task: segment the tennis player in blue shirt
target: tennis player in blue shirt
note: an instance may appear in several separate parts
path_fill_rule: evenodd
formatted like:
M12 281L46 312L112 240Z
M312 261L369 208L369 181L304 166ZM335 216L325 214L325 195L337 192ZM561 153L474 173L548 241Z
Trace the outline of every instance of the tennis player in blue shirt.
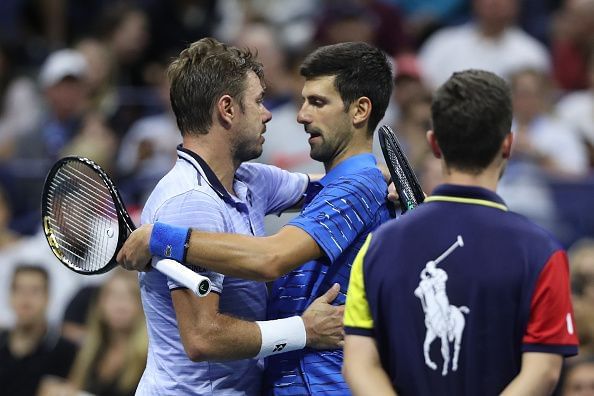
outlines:
M300 215L273 236L261 237L191 231L185 261L222 273L248 279L274 281L268 305L268 319L280 320L300 313L316 298L336 282L340 285L340 293L335 303L343 304L348 285L351 263L370 232L390 217L386 204L387 185L371 153L373 132L384 115L392 90L392 76L390 64L382 52L365 43L342 43L320 48L308 56L300 69L306 80L302 92L304 101L297 118L309 136L312 158L324 163L327 175L317 183L310 183L304 198L304 207ZM306 348L280 355L273 352L267 362L265 381L268 392L276 394L349 394L348 387L341 375L342 350L317 351ZM158 223L144 226L131 235L118 257L118 262L126 268L144 270L150 256L165 256L168 245L174 250L183 251L188 229ZM262 348L270 348L286 338L286 334L263 331Z

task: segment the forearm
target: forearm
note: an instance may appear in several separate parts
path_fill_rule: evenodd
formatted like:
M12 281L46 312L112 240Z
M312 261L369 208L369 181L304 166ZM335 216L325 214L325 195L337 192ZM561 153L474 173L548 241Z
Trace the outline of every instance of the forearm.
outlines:
M385 372L381 367L373 366L368 366L351 362L348 368L345 364L343 371L346 380L354 396L377 395L397 395L390 382L388 377Z
M224 361L266 356L301 349L306 345L307 340L306 327L302 318L296 316L278 320L253 322L240 319L218 312L218 295L210 295L199 300L189 291L185 289L179 289L172 292L172 298L181 339L187 356L193 361Z
M381 364L377 347L374 340L370 337L354 335L347 335L345 342L343 367L342 372L353 394L358 396L371 395L397 395L387 374Z
M562 356L543 353L524 353L522 357L522 368L520 372L508 385L501 394L503 396L514 396L518 395L543 396L552 394L559 378L562 362Z
M275 279L278 275L278 267L281 260L280 253L270 248L270 243L267 243L268 237L255 238L251 236L236 234L214 234L193 230L191 236L186 258L187 263L207 268L227 275L246 279L266 281Z

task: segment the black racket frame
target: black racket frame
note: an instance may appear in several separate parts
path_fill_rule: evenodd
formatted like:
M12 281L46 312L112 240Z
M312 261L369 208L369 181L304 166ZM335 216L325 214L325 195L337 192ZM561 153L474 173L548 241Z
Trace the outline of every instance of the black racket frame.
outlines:
M42 221L44 234L53 253L58 259L62 263L71 270L81 274L89 275L105 273L117 265L115 258L128 236L136 227L133 222L123 203L123 201L117 188L111 179L103 169L93 161L85 157L73 156L67 156L57 161L52 167L45 180L42 193L41 210ZM114 255L109 262L99 269L90 271L86 270L82 270L68 261L63 255L59 244L51 229L52 228L49 221L50 217L48 206L50 185L56 174L65 164L71 162L78 162L83 164L90 168L98 174L106 186L113 200L117 214L119 231L117 245Z

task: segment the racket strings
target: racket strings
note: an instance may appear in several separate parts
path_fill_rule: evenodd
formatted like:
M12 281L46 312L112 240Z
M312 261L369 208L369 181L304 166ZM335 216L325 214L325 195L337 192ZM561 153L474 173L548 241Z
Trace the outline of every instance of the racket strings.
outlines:
M49 216L49 224L65 260L73 267L78 270L92 272L103 268L112 258L115 252L119 235L117 212L111 195L108 188L99 175L91 168L81 162L66 162L56 173L49 185L46 205Z

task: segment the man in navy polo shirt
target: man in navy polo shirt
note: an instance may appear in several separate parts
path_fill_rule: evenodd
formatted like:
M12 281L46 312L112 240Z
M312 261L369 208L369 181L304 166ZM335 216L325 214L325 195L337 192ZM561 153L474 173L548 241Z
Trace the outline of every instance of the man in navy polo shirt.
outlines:
M353 264L345 314L345 358L343 372L353 392L360 395L500 395L543 395L552 393L560 373L563 357L577 354L577 341L570 295L567 257L560 244L545 231L519 215L510 212L495 191L512 146L511 122L512 114L509 88L502 79L489 72L470 70L454 74L437 92L432 103L433 130L426 134L434 156L441 159L445 184L438 186L423 204L407 215L385 224L370 235Z
M373 132L384 115L392 90L392 76L389 62L381 51L364 43L342 43L320 48L308 56L300 69L306 80L302 92L304 101L297 118L308 134L312 158L324 163L326 174L318 183L310 183L306 192L302 213L276 234L268 237L208 233L192 230L185 261L228 275L257 280L275 280L268 303L268 319L282 320L300 313L315 299L337 282L341 292L333 303L344 304L351 264L369 232L390 218L386 203L387 185L371 153ZM351 394L341 374L342 350L315 350L306 348L282 354L273 353L268 359L264 381L269 392L280 395L328 394ZM118 262L128 268L143 269L151 254L163 257L163 251L149 250L149 236L161 235L186 235L185 231L158 223L154 226L144 226L130 237L118 257ZM184 240L172 237L166 244L183 249ZM283 334L273 334L271 339L283 340Z

